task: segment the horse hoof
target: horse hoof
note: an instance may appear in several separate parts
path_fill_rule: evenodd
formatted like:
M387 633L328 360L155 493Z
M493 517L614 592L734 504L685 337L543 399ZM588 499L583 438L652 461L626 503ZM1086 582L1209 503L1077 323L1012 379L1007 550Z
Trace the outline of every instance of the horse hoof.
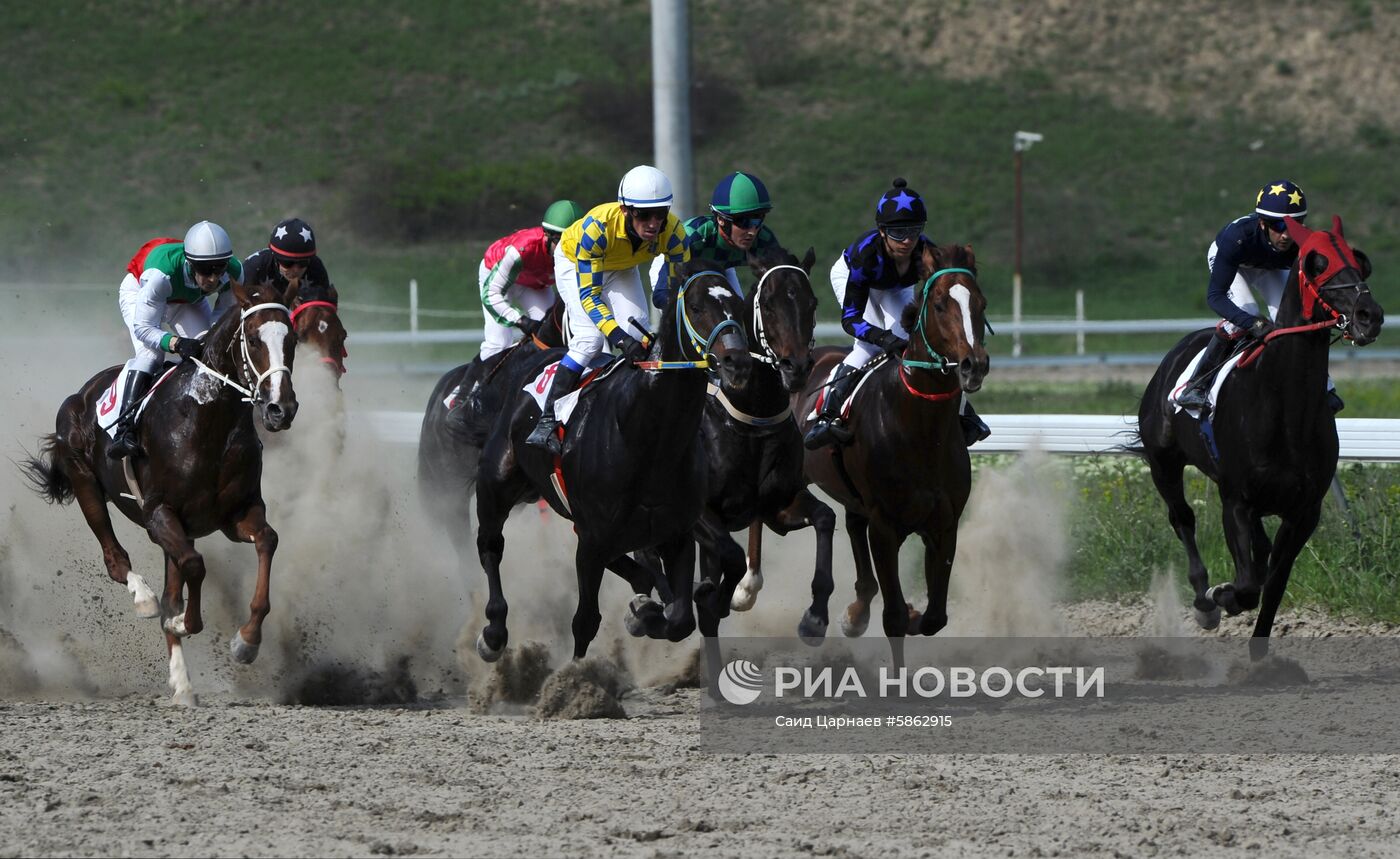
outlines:
M810 646L816 647L822 644L826 635L828 623L807 610L798 625L798 634L804 643Z
M492 649L485 639L483 630L478 636L475 646L478 654L481 659L488 663L493 663L499 660L503 654L504 650L504 646L498 649Z
M230 648L233 660L241 664L250 664L254 662L261 646L248 644L243 638L239 630L230 641Z
M906 635L916 635L920 634L923 615L920 611L916 610L911 604L906 603L907 620Z
M1207 631L1216 629L1219 625L1221 617L1221 611L1219 607L1215 606L1209 611L1203 611L1198 608L1194 609L1194 614L1195 620L1200 628Z
M925 613L922 617L918 625L917 633L926 636L931 636L935 635L947 626L949 619L946 613L937 615Z
M868 608L854 617L849 608L842 622L843 634L847 637L860 637L864 635L868 627L870 617Z
M198 705L197 695L191 690L185 690L174 694L171 699L173 705L185 708L196 708Z
M739 582L731 599L730 606L733 611L750 611L756 603L757 596L763 585L763 579L761 574L750 572Z
M664 635L665 622L664 609L660 603L648 595L636 594L629 604L629 610L624 619L625 628L632 637L647 637L658 638Z

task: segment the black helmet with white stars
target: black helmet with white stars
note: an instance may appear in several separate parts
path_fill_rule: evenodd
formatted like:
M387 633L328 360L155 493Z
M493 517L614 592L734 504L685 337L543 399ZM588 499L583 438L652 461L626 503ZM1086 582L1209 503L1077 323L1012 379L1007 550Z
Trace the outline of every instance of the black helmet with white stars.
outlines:
M316 256L316 244L313 232L307 223L298 218L291 218L278 223L273 230L269 240L269 247L277 261L285 263L306 262Z

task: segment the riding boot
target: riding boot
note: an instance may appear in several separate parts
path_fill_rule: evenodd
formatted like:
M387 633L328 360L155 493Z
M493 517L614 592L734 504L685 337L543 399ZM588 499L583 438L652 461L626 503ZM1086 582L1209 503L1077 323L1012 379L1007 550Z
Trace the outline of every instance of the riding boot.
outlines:
M454 392L454 401L448 409L443 422L449 430L456 434L465 434L470 431L472 418L481 413L482 409L479 396L480 381L475 381L469 391L464 390L460 384Z
M560 398L574 391L580 378L580 371L566 367L561 363L556 370L539 419L536 426L526 441L528 445L546 450L557 457L562 451L562 444L556 434L558 423L554 409L555 402Z
M1328 405L1334 415L1340 412L1345 407L1343 401L1337 393L1335 389L1328 390Z
M124 410L118 421L116 431L112 441L107 448L107 455L110 459L117 460L143 452L136 437L136 420L138 409L137 404L149 389L153 380L152 374L136 370L128 370L123 383L125 387L122 401Z
M829 385L820 413L804 437L803 442L806 449L815 450L834 442L844 444L851 440L853 434L841 421L841 412L843 404L849 397L860 376L852 365L840 364L836 371L835 378Z
M1218 371L1230 353L1233 341L1224 335L1217 329L1197 367L1196 375L1183 388L1176 398L1176 404L1183 409L1200 410L1206 407L1211 386Z
M965 443L969 447L976 443L987 438L991 435L991 429L980 417L975 411L970 400L964 400L963 410L960 415L960 421Z

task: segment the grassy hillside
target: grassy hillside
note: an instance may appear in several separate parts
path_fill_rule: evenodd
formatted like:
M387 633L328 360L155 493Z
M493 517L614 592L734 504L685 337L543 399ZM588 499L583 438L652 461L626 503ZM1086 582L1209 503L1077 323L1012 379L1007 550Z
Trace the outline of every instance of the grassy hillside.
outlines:
M208 217L228 226L241 253L261 245L272 222L293 212L311 220L343 294L361 302L401 304L407 278L420 280L426 307L474 307L476 265L488 241L528 222L556 195L600 203L630 165L650 160L649 4L635 0L587 3L434 3L86 2L56 0L43 6L8 4L0 16L7 98L0 102L0 279L115 281L128 255L145 239ZM975 245L994 317L1010 314L1012 132L1026 128L1046 135L1025 161L1027 313L1069 315L1080 287L1092 318L1204 315L1205 248L1222 223L1248 210L1258 185L1278 175L1294 178L1307 190L1317 223L1340 211L1353 238L1375 261L1378 298L1386 304L1388 273L1400 270L1400 167L1391 156L1393 104L1331 135L1276 114L1286 102L1250 99L1252 80L1266 94L1303 67L1222 54L1213 69L1183 64L1195 78L1144 65L1142 49L1113 38L1114 16L1059 16L1014 63L991 63L1008 32L989 4L908 3L906 21L851 14L841 5L693 3L697 178L701 200L722 173L741 168L762 175L778 200L770 223L789 247L816 246L822 269L870 222L872 203L896 174L931 199L931 235ZM1395 5L1335 1L1308 5L1348 24L1321 33L1316 63L1349 52L1354 40L1391 32ZM1185 95L1213 77L1235 83L1209 113ZM1158 22L1167 35L1191 24L1189 5ZM1148 5L1122 3L1126 22ZM980 66L957 62L963 48Z

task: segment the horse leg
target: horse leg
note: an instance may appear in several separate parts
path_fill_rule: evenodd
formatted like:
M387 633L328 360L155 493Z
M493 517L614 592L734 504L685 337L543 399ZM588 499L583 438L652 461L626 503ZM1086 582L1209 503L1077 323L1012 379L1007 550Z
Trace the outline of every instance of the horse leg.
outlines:
M102 547L104 564L111 579L127 588L133 597L137 615L141 618L154 618L160 616L160 607L152 590L142 576L131 571L131 564L129 556L118 540L113 529L105 496L91 473L85 468L66 468L75 498L90 528Z
M167 556L166 586L162 601L162 626L168 632L182 638L200 632L203 627L199 601L200 589L205 573L205 565L203 559L187 536L174 511L168 505L159 505L148 516L147 528L152 540L164 550ZM188 585L189 600L187 605L183 594Z
M1272 566L1263 585L1262 597L1250 645L1251 657L1256 660L1263 658L1268 653L1268 639L1296 558L1314 531L1320 517L1320 505L1316 505L1295 520L1285 520L1280 524L1271 548Z
M884 633L890 641L894 667L899 670L903 665L903 640L910 626L910 610L904 599L899 574L899 550L902 539L892 527L877 517L871 521L869 545L883 605L882 618Z
M945 527L932 534L922 534L924 546L924 572L928 597L928 604L918 623L917 632L923 635L934 635L946 627L948 622L947 607L947 598L957 543L957 528L955 523L950 527Z
M870 615L869 602L880 591L871 559L871 546L868 533L870 520L859 514L847 509L846 524L852 548L857 577L855 584L856 599L848 605L843 623L843 633L849 637L857 637L864 634L868 626Z
M572 630L574 638L574 660L585 658L589 646L596 635L601 622L598 599L604 568L604 562L593 548L580 541L576 554L576 568L578 595L576 612L572 620Z
M509 511L508 504L502 512L494 501L493 493L478 487L478 522L476 542L481 564L487 578L489 594L485 612L488 623L479 634L475 646L480 658L489 663L497 661L503 653L508 641L506 622L508 606L501 584L500 567L504 552L503 526Z
M744 576L746 564L745 553L720 522L707 513L699 521L693 531L699 555L701 576L694 594L694 600L700 631L706 637L717 636L719 622L730 613L735 588Z
M811 587L813 601L799 622L798 633L805 643L816 645L824 638L829 624L829 599L834 590L834 581L832 571L832 555L834 531L836 522L834 511L805 488L799 491L790 505L773 515L765 518L765 523L776 533L783 535L810 525L816 532L816 553L814 571Z
M278 546L278 533L268 525L265 516L265 506L260 502L250 507L243 517L224 533L234 542L250 542L254 544L258 555L258 572L248 620L235 634L230 641L230 651L235 661L244 664L251 664L257 657L262 638L262 625L270 609L270 576L273 557Z
M685 639L696 627L696 618L693 609L693 595L695 578L696 542L692 532L688 530L677 535L659 546L667 578L670 582L674 597L666 606L664 613L667 623L666 637L674 643Z
M665 638L664 606L650 595L654 587L661 591L663 599L670 600L670 586L660 574L661 558L651 549L637 552L647 560L651 566L642 563L631 556L623 555L607 563L607 569L627 580L635 595L629 604L628 613L624 619L624 625L631 637Z
M184 657L181 637L166 630L165 634L169 663L169 677L168 682L173 692L172 700L175 704L186 707L196 707L198 702L189 678L188 668Z
M1234 496L1227 498L1222 493L1222 518L1227 546L1235 565L1235 578L1233 582L1219 585L1210 589L1209 593L1217 604L1225 610L1228 615L1235 616L1258 605L1259 595L1263 577L1256 572L1254 565L1254 536L1257 529L1262 527L1259 518L1245 502Z
M1183 476L1186 462L1180 456L1159 455L1147 458L1154 484L1167 506L1170 525L1187 552L1189 565L1188 577L1195 593L1193 605L1196 622L1203 629L1211 630L1219 626L1220 608L1209 594L1208 572L1200 555L1195 537L1196 517L1185 495Z
M758 593L764 585L761 564L763 525L761 521L756 520L750 524L749 533L746 572L735 588L730 600L731 608L736 611L749 611L755 603Z

